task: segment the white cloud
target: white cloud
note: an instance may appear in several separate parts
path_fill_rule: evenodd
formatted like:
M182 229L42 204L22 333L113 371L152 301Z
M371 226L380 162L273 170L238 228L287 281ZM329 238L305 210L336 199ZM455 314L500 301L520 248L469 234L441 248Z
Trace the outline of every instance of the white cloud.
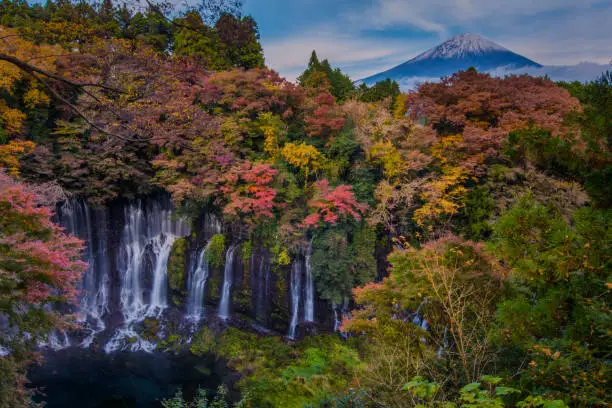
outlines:
M480 34L518 53L545 65L562 65L588 61L604 64L612 60L612 43L609 32L612 19L612 0L516 0L512 1L492 0L373 0L366 6L360 7L358 1L351 9L333 16L333 21L325 24L325 15L321 13L321 25L307 32L290 32L284 37L262 38L267 63L292 81L304 68L312 50L316 49L321 58L328 58L334 66L339 66L355 80L383 71L411 58L451 36L460 32L472 32ZM397 28L406 30L406 38L383 38L372 34L371 29L381 32L393 28L397 34ZM410 31L421 34L411 38Z
M351 11L346 14L350 21L362 23L361 27L383 28L395 25L402 25L415 27L427 32L446 34L449 26L454 26L459 23L470 24L485 20L489 23L497 22L503 24L509 21L534 16L540 13L547 13L561 11L568 11L579 13L601 3L602 0L521 0L506 1L484 0L375 0L373 5L364 9Z
M332 31L320 30L278 39L263 41L264 51L268 65L282 74L289 80L294 80L305 67L310 57L312 50L316 50L320 59L328 58L334 66L339 66L354 79L362 78L366 73L374 73L379 72L381 66L390 66L401 62L419 51L418 47L408 47L405 41L393 41L352 37Z

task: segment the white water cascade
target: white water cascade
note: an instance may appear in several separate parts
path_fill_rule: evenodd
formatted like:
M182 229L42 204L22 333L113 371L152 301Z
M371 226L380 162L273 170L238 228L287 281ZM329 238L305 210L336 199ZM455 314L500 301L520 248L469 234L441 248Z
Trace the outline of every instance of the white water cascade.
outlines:
M311 266L310 261L312 249L312 242L309 246L305 256L305 271L306 277L305 292L304 315L304 322L314 322L315 319L314 304L315 289L311 271Z
M332 303L332 307L334 314L334 332L338 332L342 324L344 318L349 318L349 298L345 297L341 306L339 306L335 303Z
M66 348L71 347L71 343L69 339L68 334L64 331L55 330L49 335L46 343L42 343L43 346L47 346L53 350L58 351Z
M210 242L203 248L191 263L190 268L187 287L188 287L187 313L189 318L195 321L199 321L203 314L204 310L203 304L207 280L209 276L209 266L206 257L206 251L209 249Z
M89 266L83 277L82 285L83 295L79 303L79 321L88 333L86 337L79 343L83 347L89 347L96 335L105 329L103 317L108 311L109 293L110 289L109 266L107 259L108 242L107 231L107 216L105 211L101 210L91 211L87 203L81 200L69 200L58 210L58 222L65 228L67 232L84 240L86 244L85 259ZM67 335L64 331L62 341L55 341L57 337L54 333L50 338L51 347L55 349L64 348L72 345Z
M290 288L291 296L291 313L292 311L288 337L292 339L295 338L295 333L299 320L299 310L301 293L302 289L301 284L302 266L302 262L296 259L292 264Z
M233 272L235 257L235 252L238 246L237 244L232 244L228 250L226 254L225 264L224 269L224 279L219 307L218 316L223 319L228 319L230 316L230 310L231 289L233 282Z
M257 289L257 294L255 306L256 318L259 322L265 324L267 317L267 313L269 304L270 284L270 266L269 259L265 254L263 250L259 249L259 251L253 251L251 258L251 265L256 265L256 261L259 261L258 265L257 272L254 276Z
M117 267L121 276L120 304L124 320L123 327L118 329L113 337L105 346L105 351L111 352L122 348L126 339L130 339L130 349L134 351L139 350L152 351L156 345L143 340L136 332L132 326L136 323L141 322L148 317L159 317L167 307L167 264L173 243L178 238L189 234L189 228L180 220L173 220L172 210L157 203L144 207L140 200L124 208L125 225L121 238L117 261ZM152 265L152 286L150 292L145 284L145 275L148 265Z

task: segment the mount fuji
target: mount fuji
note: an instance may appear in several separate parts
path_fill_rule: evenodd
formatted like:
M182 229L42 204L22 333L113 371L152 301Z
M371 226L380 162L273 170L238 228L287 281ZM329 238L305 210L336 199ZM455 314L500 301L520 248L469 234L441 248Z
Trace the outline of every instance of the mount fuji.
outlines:
M606 69L604 65L584 63L573 66L554 66L546 67L537 63L479 35L467 33L458 35L402 64L385 71L357 81L357 83L364 83L369 86L388 78L397 81L403 90L411 89L421 82L438 80L442 77L473 67L482 72L488 72L494 75L501 76L513 73L525 73L538 76L548 75L557 80L592 80Z

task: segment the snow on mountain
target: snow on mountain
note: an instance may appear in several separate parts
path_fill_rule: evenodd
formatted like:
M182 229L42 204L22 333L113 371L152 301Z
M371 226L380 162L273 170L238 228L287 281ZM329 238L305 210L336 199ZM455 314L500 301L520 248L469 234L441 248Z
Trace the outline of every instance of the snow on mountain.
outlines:
M524 73L537 76L549 75L553 80L580 81L593 80L610 66L588 63L583 63L571 66L543 66L534 61L515 53L508 49L494 42L475 34L460 34L404 63L383 72L358 81L365 83L369 86L379 81L389 78L397 81L403 90L413 89L420 83L428 81L437 81L441 77L450 75L458 71L473 67L482 72L488 72L494 75L502 76L514 73L520 74Z
M425 60L438 59L443 59L464 58L473 55L483 55L489 52L508 52L509 50L496 43L475 34L467 33L458 35L439 45L419 55L412 60L413 62Z

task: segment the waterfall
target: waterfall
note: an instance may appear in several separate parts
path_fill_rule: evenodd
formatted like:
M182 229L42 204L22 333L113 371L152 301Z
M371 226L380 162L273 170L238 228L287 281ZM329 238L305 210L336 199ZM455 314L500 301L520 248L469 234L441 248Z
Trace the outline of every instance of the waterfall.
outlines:
M88 262L88 268L84 275L81 288L84 293L79 303L79 322L83 324L84 328L88 333L87 337L81 342L81 347L89 347L97 334L105 329L103 317L108 310L108 306L110 286L109 267L107 260L107 248L108 244L107 227L107 218L105 210L97 210L92 212L86 202L81 200L72 199L65 202L58 210L58 223L65 228L67 232L84 240L86 245L84 260ZM64 347L71 344L65 332L62 341L58 341L54 333L51 338L54 343L50 346L54 348Z
M59 336L56 330L49 335L46 345L52 349L52 350L56 351L71 347L71 344L67 333L64 331L62 331Z
M349 300L347 296L343 300L342 306L340 307L334 302L332 302L332 307L334 315L334 332L338 332L342 324L343 318L349 318Z
M223 319L229 318L230 314L230 310L231 291L233 276L233 270L235 255L234 257L235 251L238 246L237 244L232 244L228 250L226 254L225 264L224 269L224 279L218 315Z
M428 300L423 300L419 306L418 306L417 310L414 314L412 321L413 324L420 327L426 331L430 330L429 329L429 325L427 319L421 315L421 311L424 306L426 305L427 301Z
M120 298L122 311L125 322L129 324L134 321L138 320L139 316L143 315L146 308L145 304L143 291L141 285L143 271L146 242L146 237L144 232L145 222L145 216L140 202L124 209L124 229L121 238L119 253L117 261L117 265L122 277Z
M444 331L442 345L441 344L438 350L437 355L438 358L442 358L444 355L449 346L448 335L448 326L447 324Z
M93 279L86 284L86 290L85 295L81 304L81 309L88 318L90 331L89 335L81 342L81 346L86 348L90 346L97 334L105 330L106 326L103 319L104 315L108 312L108 308L110 287L110 268L108 262L108 226L107 213L103 210L98 210L93 213L94 217L95 237L92 233L90 225L88 225L88 247L95 248L90 259L89 268Z
M121 297L121 304L124 320L129 323L143 320L147 316L158 316L167 306L167 264L172 245L177 238L189 234L188 228L179 220L172 221L172 211L156 203L145 209L140 200L124 209L125 224L121 239L119 254L117 261L118 268L122 276ZM153 259L153 284L151 289L149 302L145 302L145 290L143 283L147 256Z
M188 279L188 305L187 309L188 317L197 321L200 319L203 313L203 306L206 284L209 274L209 266L206 260L206 251L209 249L210 241L192 261L190 267Z
M156 346L142 339L133 328L134 323L142 322L146 317L159 317L167 307L167 264L173 243L177 238L187 235L189 231L188 227L180 220L173 220L171 206L154 202L145 208L140 200L127 206L124 210L124 227L121 237L117 260L117 266L122 279L121 283L120 300L124 323L123 327L119 328L104 348L108 353L122 348L125 339L130 339L132 351L139 350L152 351ZM152 285L148 299L146 298L147 290L144 277L147 271L148 261L152 262Z
M168 197L153 197L145 200L119 201L106 208L89 207L85 200L71 199L58 208L56 221L69 233L85 240L84 260L89 264L79 287L82 291L76 310L82 327L77 333L70 330L51 332L45 346L58 349L73 346L90 347L96 341L103 342L104 351L129 350L153 351L156 347L153 339L164 336L168 330L165 325L166 317L175 315L167 312L170 307L167 267L173 244L191 232L182 220L173 217L173 207ZM204 316L205 292L211 272L205 256L211 237L222 232L221 222L212 214L206 214L198 220L198 233L193 242L207 243L188 255L190 260L187 268L185 314L190 321L198 321ZM292 265L289 286L290 307L289 337L296 337L300 322L315 322L315 287L311 270L312 244L296 256ZM270 295L275 289L275 278L271 272L269 255L263 247L256 247L253 251L251 262L250 288L254 296L251 303L257 322L265 327L276 304ZM241 252L237 243L229 246L225 256L224 274L217 315L224 320L231 316L234 273ZM257 330L265 331L264 327L258 326Z
M149 308L150 313L157 314L164 310L167 306L167 263L173 244L177 237L172 235L159 235L154 238L151 245L153 253L156 254L156 258L153 275L153 284Z
M213 235L222 233L222 225L219 219L213 214L207 213L204 218L204 222L203 235L205 239L209 240Z
M332 307L334 316L334 320L333 318L334 324L333 331L336 332L339 330L339 326L340 328L342 322L340 318L339 317L337 305L334 301L332 304Z
M291 277L290 287L291 295L291 312L292 310L289 332L288 337L293 339L295 336L295 331L298 323L299 307L300 303L301 287L302 263L296 258L292 264Z
M259 251L259 257L254 250L251 264L255 265L254 260L259 258L259 263L256 276L257 291L256 306L255 313L256 311L256 317L259 322L265 324L266 320L266 315L269 298L268 296L270 292L270 268L269 259L266 255L264 250L261 247Z
M312 278L310 261L311 255L311 243L305 256L306 283L305 288L304 322L314 322L315 318L314 313L314 300L315 292L314 283Z

